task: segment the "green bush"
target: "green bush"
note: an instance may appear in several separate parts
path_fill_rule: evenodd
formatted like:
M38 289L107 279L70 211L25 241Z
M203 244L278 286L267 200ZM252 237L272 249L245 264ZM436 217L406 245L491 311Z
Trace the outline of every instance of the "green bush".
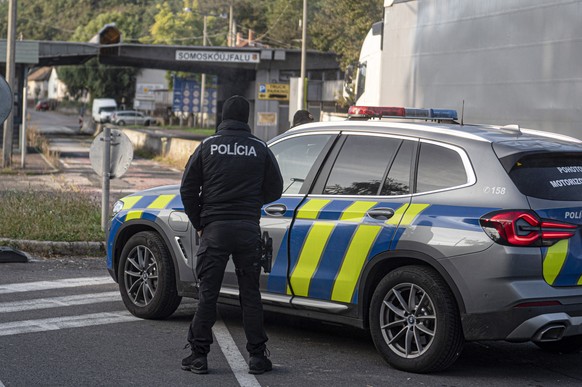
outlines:
M34 191L0 191L0 238L49 241L104 241L104 234L101 228L101 213L99 200L84 193L65 191L40 192Z

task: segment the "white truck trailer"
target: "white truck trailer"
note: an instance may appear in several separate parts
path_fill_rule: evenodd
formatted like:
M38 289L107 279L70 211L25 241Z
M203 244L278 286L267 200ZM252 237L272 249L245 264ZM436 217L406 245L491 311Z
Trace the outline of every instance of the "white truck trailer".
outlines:
M356 87L357 105L451 108L463 112L464 123L518 124L523 127L565 134L582 139L582 0L385 0L383 21L375 24L368 34L362 46Z

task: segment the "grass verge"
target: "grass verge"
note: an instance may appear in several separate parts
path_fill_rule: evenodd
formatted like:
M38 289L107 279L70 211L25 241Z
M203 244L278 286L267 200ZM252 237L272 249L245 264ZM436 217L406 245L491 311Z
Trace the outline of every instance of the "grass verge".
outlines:
M76 192L61 191L51 192L25 191L0 191L0 237L11 239L72 242L79 241L104 241L104 234L101 230L101 214L100 203L98 199L87 194Z
M185 127L181 127L178 125L167 125L163 126L160 126L155 129L166 130L178 130L189 133L202 136L209 136L213 135L217 132L214 128L208 129L197 128Z

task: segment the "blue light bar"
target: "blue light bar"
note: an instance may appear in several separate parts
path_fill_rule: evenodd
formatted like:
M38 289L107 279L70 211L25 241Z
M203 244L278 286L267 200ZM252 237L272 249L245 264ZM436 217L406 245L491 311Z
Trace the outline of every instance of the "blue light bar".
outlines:
M436 119L446 119L455 120L458 118L456 110L448 109L430 109L431 111L431 115L430 113L431 118Z

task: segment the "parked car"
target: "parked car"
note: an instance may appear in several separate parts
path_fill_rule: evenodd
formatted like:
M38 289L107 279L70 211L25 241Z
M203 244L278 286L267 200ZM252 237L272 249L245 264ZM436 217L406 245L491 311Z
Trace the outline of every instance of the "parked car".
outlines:
M42 100L38 101L35 107L35 110L38 111L46 111L50 109L50 105L48 101L46 100Z
M146 115L141 112L137 111L114 111L111 116L111 123L118 125L146 125L144 126L154 125L157 123L155 118Z
M565 136L523 129L516 125L504 126L458 124L455 111L427 109L353 107L349 111L356 120L305 124L289 130L268 143L280 166L284 181L284 196L262 208L261 228L265 239L272 238L273 260L270 272L261 274L262 301L268 310L341 323L368 329L379 353L393 368L420 373L442 370L452 365L461 353L464 342L482 340L531 341L548 352L576 352L582 347L582 141ZM164 186L133 194L116 202L107 237L107 267L120 289L127 310L141 318L164 318L174 313L183 296L197 297L195 266L199 241L183 210L178 186ZM227 268L219 302L237 305L238 287L233 265Z

